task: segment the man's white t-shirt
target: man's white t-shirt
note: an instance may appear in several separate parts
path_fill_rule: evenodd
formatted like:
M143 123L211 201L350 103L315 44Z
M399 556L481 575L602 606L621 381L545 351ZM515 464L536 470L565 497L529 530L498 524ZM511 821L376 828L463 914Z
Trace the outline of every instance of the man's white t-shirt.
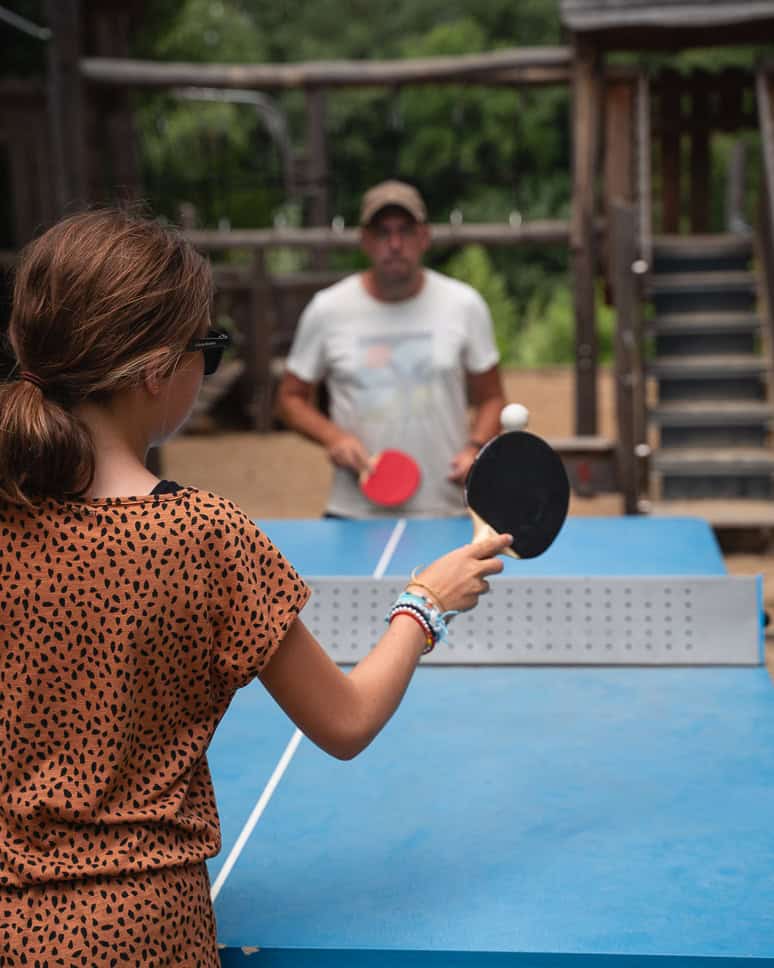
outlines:
M330 404L330 417L339 427L359 437L371 455L392 447L412 454L422 470L422 483L417 493L397 511L376 508L361 495L355 473L336 467L327 509L331 513L360 519L378 514L428 516L464 513L463 488L448 480L451 459L464 447L468 437L466 373L483 373L498 362L491 315L485 302L473 287L425 268L423 287L414 298L398 302L382 302L367 293L360 274L351 276L316 294L301 316L286 368L306 383L326 382Z

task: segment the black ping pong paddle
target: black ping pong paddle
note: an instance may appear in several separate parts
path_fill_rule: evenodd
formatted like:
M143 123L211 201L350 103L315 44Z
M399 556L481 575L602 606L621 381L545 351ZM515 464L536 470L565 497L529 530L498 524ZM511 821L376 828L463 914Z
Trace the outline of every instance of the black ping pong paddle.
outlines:
M541 438L524 431L509 431L493 438L481 449L469 471L465 486L465 500L474 524L474 541L494 532L512 534L513 543L506 553L518 558L534 558L545 552L557 536L565 520L569 505L570 487L566 471L558 454Z

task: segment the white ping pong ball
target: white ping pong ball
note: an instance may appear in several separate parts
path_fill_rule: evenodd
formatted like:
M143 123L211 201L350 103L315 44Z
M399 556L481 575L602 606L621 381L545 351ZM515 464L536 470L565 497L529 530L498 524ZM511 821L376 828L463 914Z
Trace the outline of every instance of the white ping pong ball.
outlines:
M500 418L503 431L516 431L523 430L527 425L529 417L529 411L524 405L517 403L512 403L505 406L501 412Z

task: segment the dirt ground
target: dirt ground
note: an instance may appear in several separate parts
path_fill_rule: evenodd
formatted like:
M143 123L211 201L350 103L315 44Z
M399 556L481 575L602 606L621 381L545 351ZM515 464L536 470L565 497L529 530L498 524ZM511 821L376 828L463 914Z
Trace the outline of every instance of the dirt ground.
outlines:
M165 446L162 458L164 476L211 490L233 500L254 518L316 518L322 513L330 479L330 468L322 449L292 433L280 432L261 435L248 432L226 432L211 434L183 434ZM504 375L508 400L525 403L530 412L530 430L544 437L565 437L573 434L573 376L571 367L554 367L538 370L507 370ZM727 554L725 558L728 572L741 575L760 574L764 575L764 596L767 610L774 617L774 554ZM581 516L608 516L621 514L621 499L615 495L604 495L589 499L572 498L570 514ZM604 436L614 436L614 407L613 382L609 371L603 370L600 375L599 412L599 432ZM773 669L774 640L768 636L769 670Z

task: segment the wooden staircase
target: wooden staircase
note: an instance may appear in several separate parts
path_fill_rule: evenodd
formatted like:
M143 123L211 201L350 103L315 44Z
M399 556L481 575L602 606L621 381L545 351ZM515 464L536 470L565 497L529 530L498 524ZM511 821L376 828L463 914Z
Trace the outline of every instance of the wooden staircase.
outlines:
M752 266L752 243L747 237L730 235L706 236L656 237L649 294L655 313L650 325L653 353L647 370L656 396L647 406L652 450L650 510L657 514L698 515L708 519L718 533L760 529L764 534L774 529L774 449L771 430L774 418L768 362L762 351L762 322L758 313L757 282Z

